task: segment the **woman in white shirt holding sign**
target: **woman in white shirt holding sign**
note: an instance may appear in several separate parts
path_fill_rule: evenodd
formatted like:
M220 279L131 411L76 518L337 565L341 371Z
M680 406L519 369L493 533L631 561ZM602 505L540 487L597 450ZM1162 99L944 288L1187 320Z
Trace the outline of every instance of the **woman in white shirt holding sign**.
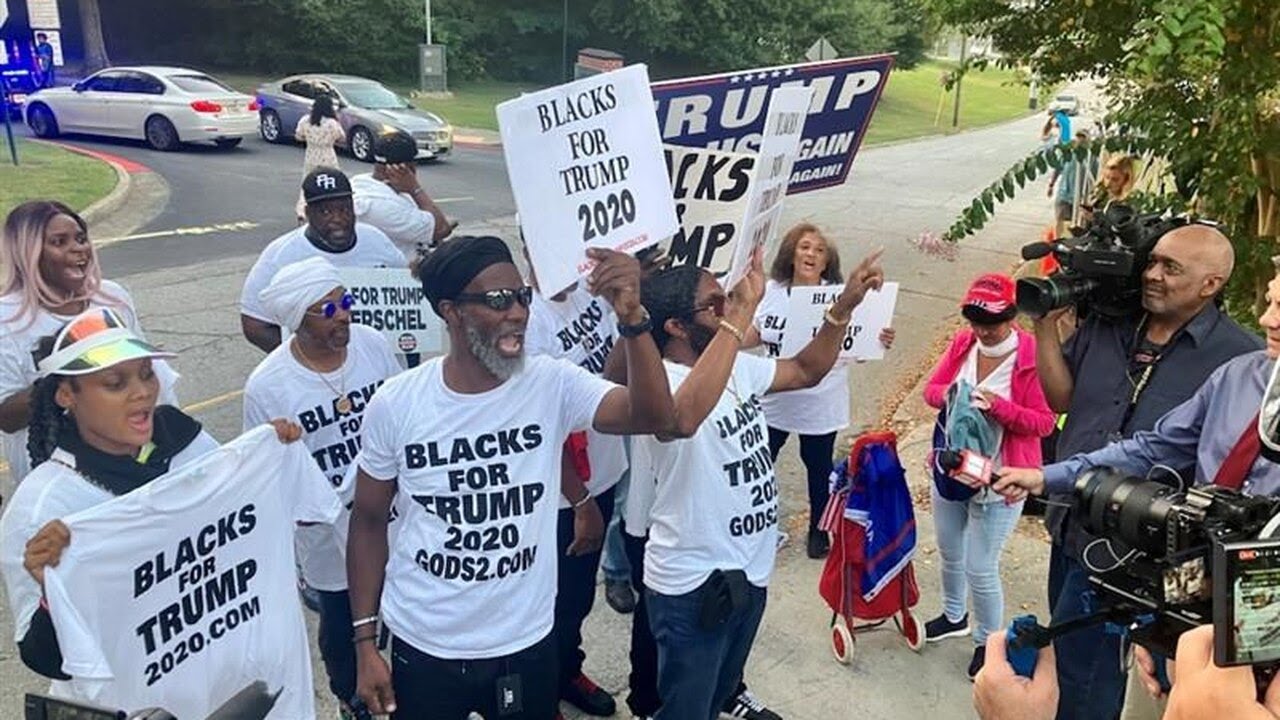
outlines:
M850 423L848 365L846 361L838 362L819 384L811 388L767 395L762 398L769 434L769 445L774 460L791 433L799 434L800 455L806 469L810 511L806 550L810 558L818 559L827 556L830 540L817 526L829 497L829 478L837 433ZM791 228L784 236L769 273L770 277L747 338L747 346L764 345L769 358L780 357L791 288L798 286L839 285L843 282L838 252L814 224L802 223ZM886 328L880 333L880 342L888 349L894 341L894 329Z
M14 620L15 636L23 662L36 672L59 681L70 679L62 670L62 652L43 596L44 568L55 565L73 538L60 519L133 491L219 447L198 422L172 406L159 404L160 382L153 361L174 356L151 346L127 328L120 314L100 307L78 315L52 338L41 339L38 381L30 399L31 422L28 446L34 468L7 505L0 521L0 563ZM282 441L295 440L301 432L295 425L273 420ZM61 686L59 693L71 692L71 686Z
M69 207L57 201L40 200L21 204L8 214L0 243L0 423L11 484L20 482L29 471L26 448L31 389L38 375L32 354L40 338L52 335L75 315L91 307L111 307L132 331L141 333L131 297L120 285L103 278L85 221ZM171 389L178 376L162 361L156 364L166 401L175 402Z

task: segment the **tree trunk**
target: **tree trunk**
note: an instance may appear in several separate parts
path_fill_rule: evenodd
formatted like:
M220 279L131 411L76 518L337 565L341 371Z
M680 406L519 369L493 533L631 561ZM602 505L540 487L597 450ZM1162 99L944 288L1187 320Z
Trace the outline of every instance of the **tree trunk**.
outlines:
M94 72L110 65L102 29L100 8L98 0L78 0L83 36L85 56L85 72Z

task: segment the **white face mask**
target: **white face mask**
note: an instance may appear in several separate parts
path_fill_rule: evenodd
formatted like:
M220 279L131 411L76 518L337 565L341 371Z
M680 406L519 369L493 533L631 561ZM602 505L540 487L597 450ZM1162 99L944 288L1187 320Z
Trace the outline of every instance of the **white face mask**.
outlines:
M997 344L988 346L979 340L977 345L979 353L986 357L1002 357L1016 350L1018 342L1017 333L1011 330L1006 338Z

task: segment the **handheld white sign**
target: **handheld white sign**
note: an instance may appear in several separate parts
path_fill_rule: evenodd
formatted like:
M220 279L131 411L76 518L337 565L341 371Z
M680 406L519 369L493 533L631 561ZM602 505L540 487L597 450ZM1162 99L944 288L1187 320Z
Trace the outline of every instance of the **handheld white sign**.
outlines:
M564 289L595 267L586 254L587 247L600 247L633 253L673 235L678 229L674 201L662 150L646 66L633 65L506 101L496 108L509 178L527 247L541 289L550 295Z
M435 354L444 352L444 329L442 320L433 312L425 297L421 283L403 268L366 268L346 267L338 269L344 285L355 301L351 311L353 322L369 327L384 334L397 352L404 354L416 353Z
M805 121L813 91L812 87L784 87L774 91L771 96L764 130L757 159L757 168L744 221L741 239L736 245L729 273L724 282L725 288L731 288L746 274L752 255L758 247L765 246L765 256L771 256L792 168L798 154Z
M884 349L879 340L880 331L891 325L899 287L898 282L886 282L880 290L869 290L854 312L841 349L840 358L854 360L878 360L884 358ZM781 357L794 357L817 333L823 324L825 311L843 291L844 285L792 287L790 294L785 329L782 336Z
M680 229L672 239L667 253L674 265L694 264L720 277L728 273L736 244L741 237L753 180L756 156L752 154L664 145L680 225Z

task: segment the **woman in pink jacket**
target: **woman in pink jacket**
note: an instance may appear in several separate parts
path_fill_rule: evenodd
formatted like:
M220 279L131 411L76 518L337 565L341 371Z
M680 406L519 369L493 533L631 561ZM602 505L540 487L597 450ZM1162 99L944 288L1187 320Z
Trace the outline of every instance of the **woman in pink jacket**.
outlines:
M1056 419L1043 394L1036 369L1036 346L1034 337L1016 326L1015 285L1007 275L989 274L975 279L962 302L962 314L971 326L958 332L935 368L924 393L926 402L933 407L943 409L951 387L963 381L972 391L971 406L982 413L995 435L993 466L1039 467L1041 463L1041 438L1051 433ZM971 488L945 477L935 468L933 504L937 542L942 559L943 613L926 624L926 639L930 642L971 634L975 647L967 675L973 679L983 665L986 637L1003 626L1004 605L999 566L1000 554L1022 511L1022 502L1010 505L988 487ZM972 591L975 621L971 627L965 595Z

